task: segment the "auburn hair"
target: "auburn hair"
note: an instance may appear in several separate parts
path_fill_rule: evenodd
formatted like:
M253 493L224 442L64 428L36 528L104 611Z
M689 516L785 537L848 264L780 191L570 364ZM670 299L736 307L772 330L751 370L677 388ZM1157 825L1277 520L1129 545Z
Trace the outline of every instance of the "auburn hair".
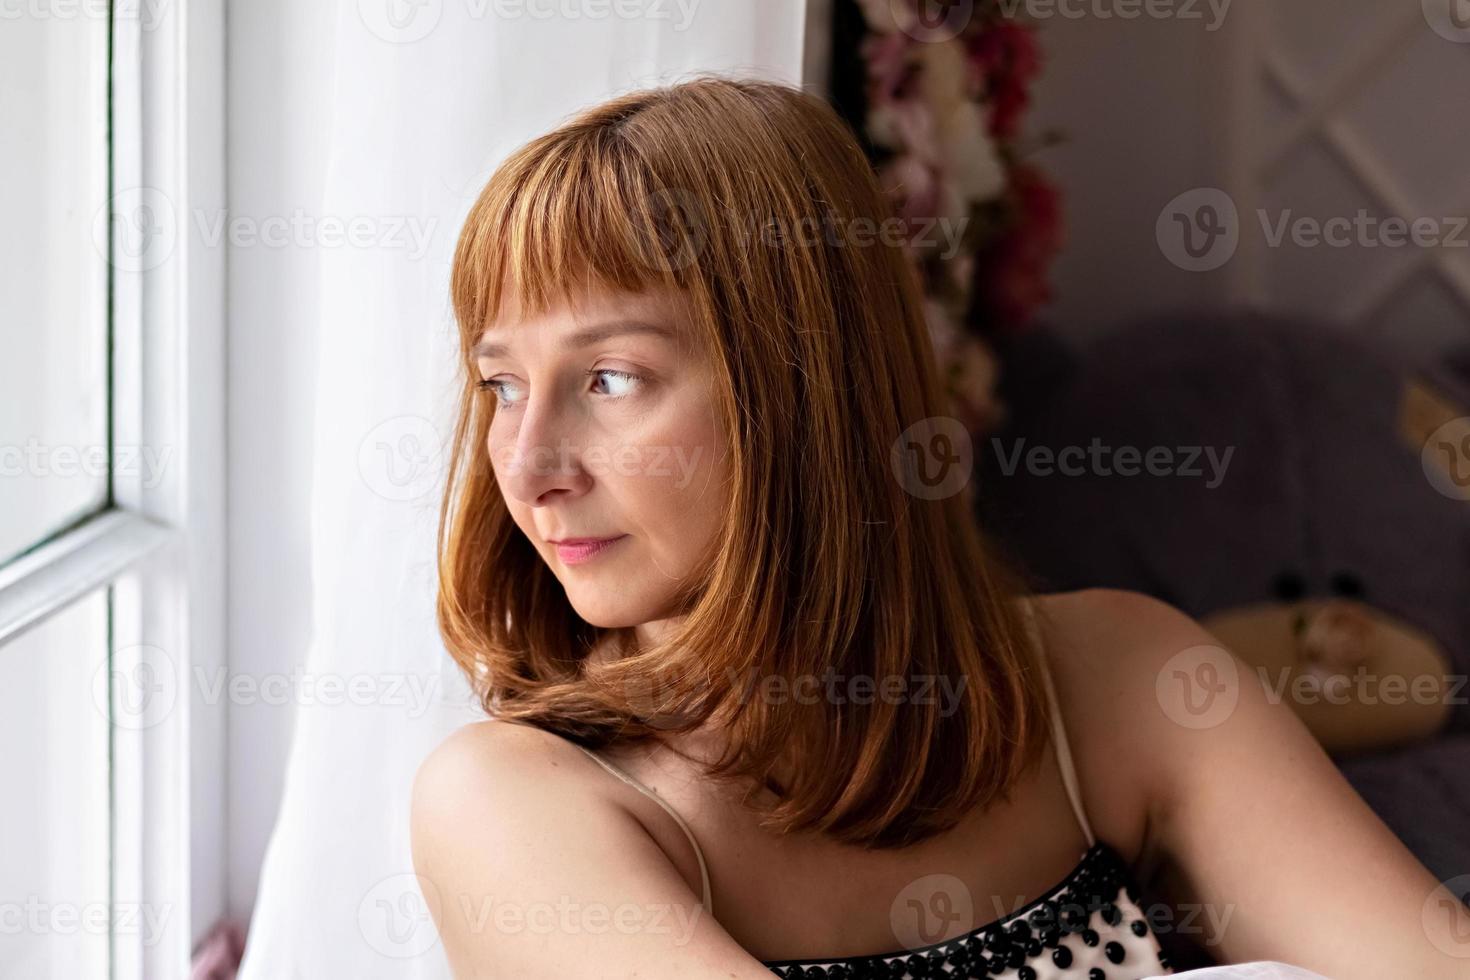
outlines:
M953 827L971 809L1005 799L1046 742L1047 702L1018 601L1024 591L1018 575L988 551L964 493L933 499L908 491L891 464L902 432L948 413L915 271L895 240L834 236L832 229L884 228L894 215L853 133L825 101L791 86L750 79L701 75L680 83L626 94L589 109L513 153L497 168L467 215L453 258L450 292L461 336L463 385L439 522L437 619L446 645L490 715L552 731L592 749L720 726L724 754L703 763L708 777L739 782L768 831L813 832L872 849L906 846ZM630 631L587 624L505 506L486 447L495 402L477 394L472 346L509 300L529 314L588 285L621 291L676 290L689 302L690 324L714 359L715 398L732 465L724 523L700 572L684 584L678 628L657 646L639 649ZM872 679L875 692L865 697L774 697L772 683L827 677ZM948 680L954 703L919 697L925 678ZM890 677L916 693L910 701L879 694ZM620 655L589 663L588 650L606 639Z

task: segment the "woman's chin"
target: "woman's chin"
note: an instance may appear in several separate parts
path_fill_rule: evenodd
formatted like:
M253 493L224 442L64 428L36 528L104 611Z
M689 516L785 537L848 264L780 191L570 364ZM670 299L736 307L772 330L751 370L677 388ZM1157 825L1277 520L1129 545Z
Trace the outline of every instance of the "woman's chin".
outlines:
M568 598L573 608L584 621L599 628L611 629L637 626L648 620L644 614L647 604L622 595L611 594L585 586L577 589L568 589Z

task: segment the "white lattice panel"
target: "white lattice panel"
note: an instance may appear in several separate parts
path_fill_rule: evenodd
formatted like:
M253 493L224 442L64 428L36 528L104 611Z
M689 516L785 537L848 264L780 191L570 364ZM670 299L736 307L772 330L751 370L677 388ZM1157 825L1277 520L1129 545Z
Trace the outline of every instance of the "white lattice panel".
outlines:
M1420 360L1470 342L1470 0L1237 0L1234 11L1234 166L1243 227L1238 290L1252 305L1329 317L1353 329L1380 335ZM1263 226L1292 228L1301 218L1322 224L1334 218L1353 220L1349 246L1274 244ZM1420 228L1441 246L1389 245L1380 222L1393 217L1430 220ZM1431 28L1437 14L1466 29L1457 40Z

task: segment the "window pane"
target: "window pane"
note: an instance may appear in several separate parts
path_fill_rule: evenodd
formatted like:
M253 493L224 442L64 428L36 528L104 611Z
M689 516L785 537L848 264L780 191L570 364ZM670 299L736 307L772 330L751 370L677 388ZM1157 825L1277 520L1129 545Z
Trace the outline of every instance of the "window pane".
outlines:
M107 144L107 23L104 4L21 4L0 30L0 113L5 149L0 155L0 214L5 215L5 234L0 236L0 563L35 544L105 502L107 487L107 258L106 254Z
M107 594L98 591L0 648L0 714L8 748L0 757L0 785L23 790L7 793L0 814L0 958L0 976L63 980L101 980L108 975L110 850Z

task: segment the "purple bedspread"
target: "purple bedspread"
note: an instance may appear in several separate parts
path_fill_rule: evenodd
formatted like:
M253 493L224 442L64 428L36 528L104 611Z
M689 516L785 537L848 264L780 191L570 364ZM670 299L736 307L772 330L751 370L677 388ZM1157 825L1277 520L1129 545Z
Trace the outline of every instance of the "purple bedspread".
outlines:
M1340 768L1359 794L1440 881L1470 874L1470 733L1447 733L1412 746L1337 759Z

